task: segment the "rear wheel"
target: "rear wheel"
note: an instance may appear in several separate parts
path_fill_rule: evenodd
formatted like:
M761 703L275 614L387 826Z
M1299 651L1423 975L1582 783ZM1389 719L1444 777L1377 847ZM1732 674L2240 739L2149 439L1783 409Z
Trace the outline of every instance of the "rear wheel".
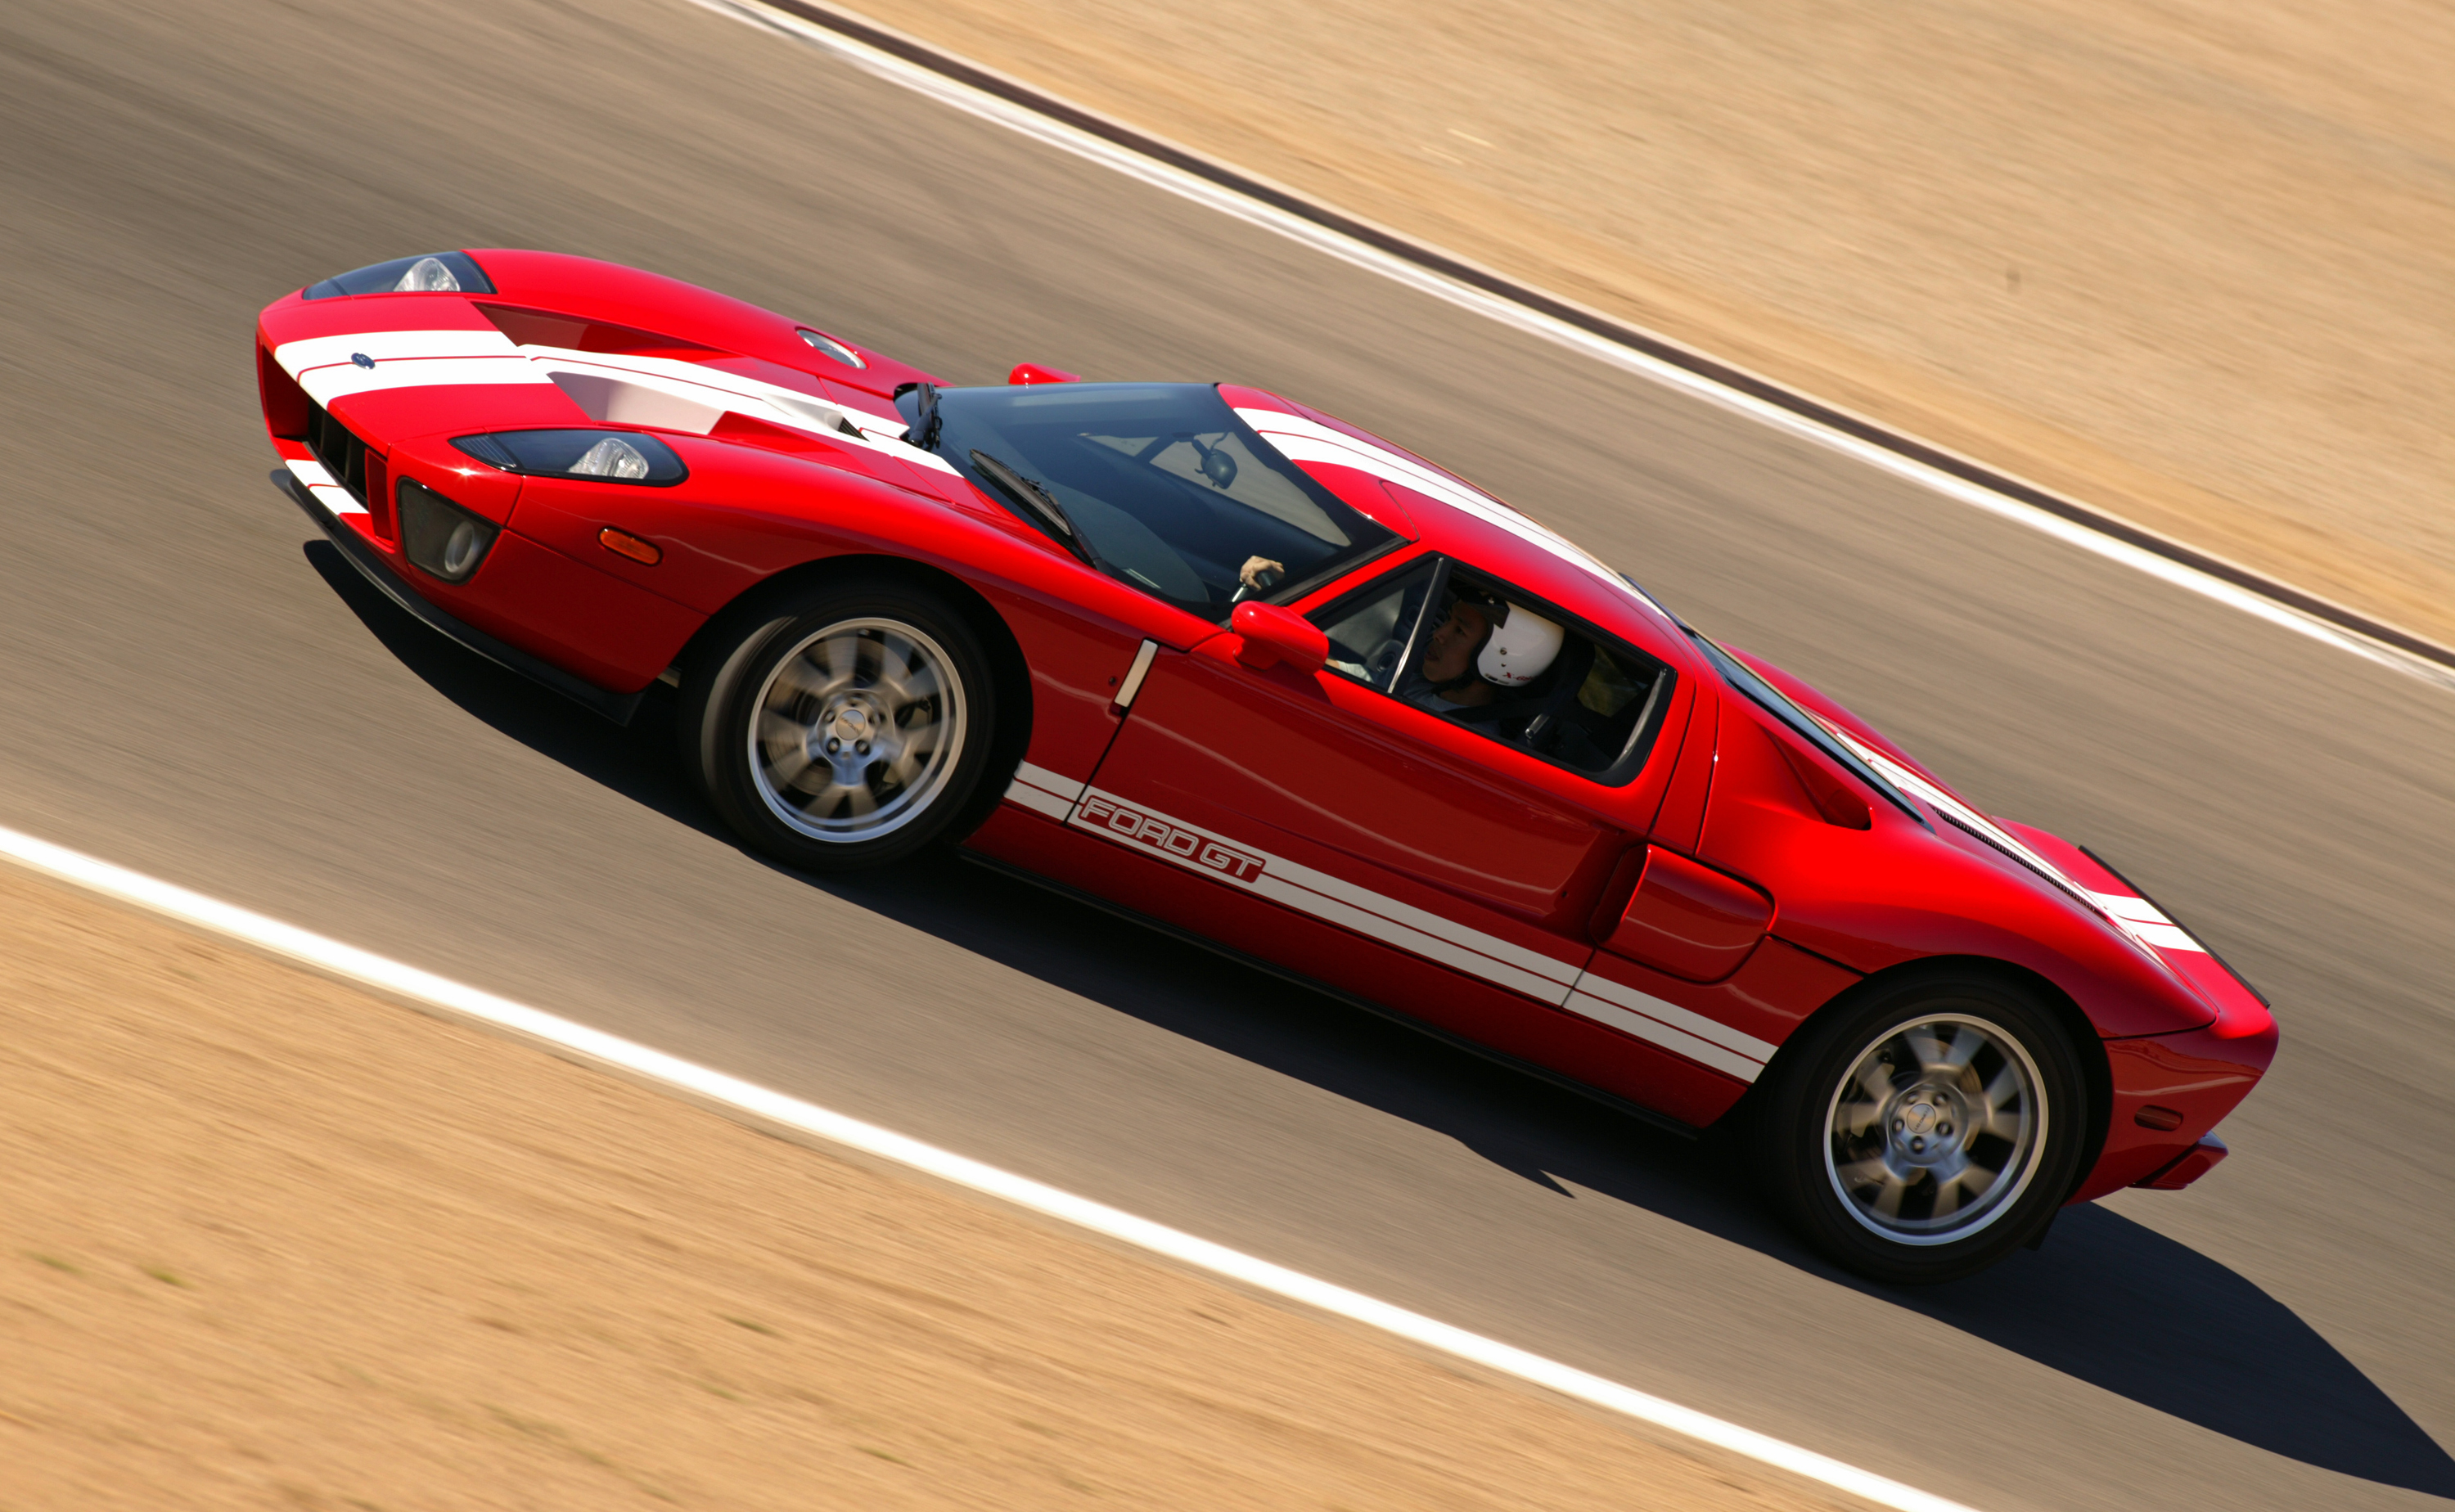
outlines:
M2056 1015L2027 993L2006 982L1974 977L1915 979L1877 993L1810 1026L1768 1078L1757 1130L1758 1160L1768 1194L1796 1229L1829 1259L1869 1279L1898 1283L1938 1282L1972 1274L2041 1233L2073 1185L2085 1133L2085 1097L2079 1058Z
M964 617L926 592L893 586L818 589L774 606L704 653L685 674L679 729L685 763L725 822L755 849L802 869L835 871L883 865L907 857L943 837L970 805L988 759L996 710L987 658Z

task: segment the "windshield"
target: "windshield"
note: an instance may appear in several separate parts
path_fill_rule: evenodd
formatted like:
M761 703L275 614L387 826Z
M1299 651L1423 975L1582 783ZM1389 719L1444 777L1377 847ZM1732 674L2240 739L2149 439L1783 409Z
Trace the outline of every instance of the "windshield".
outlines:
M1225 621L1236 602L1251 597L1286 598L1388 548L1400 538L1312 480L1247 426L1208 384L1066 384L938 390L936 452L984 492L1108 575L1209 620ZM917 418L919 393L907 393L896 401L907 423Z

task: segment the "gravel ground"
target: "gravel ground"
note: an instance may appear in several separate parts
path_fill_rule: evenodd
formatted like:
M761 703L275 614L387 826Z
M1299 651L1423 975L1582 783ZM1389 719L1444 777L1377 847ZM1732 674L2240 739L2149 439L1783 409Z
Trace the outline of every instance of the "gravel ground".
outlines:
M8 872L0 880L0 1508L698 1506L730 1508L1809 1508L1834 1502L1718 1460L940 1191L771 1139L647 1090Z

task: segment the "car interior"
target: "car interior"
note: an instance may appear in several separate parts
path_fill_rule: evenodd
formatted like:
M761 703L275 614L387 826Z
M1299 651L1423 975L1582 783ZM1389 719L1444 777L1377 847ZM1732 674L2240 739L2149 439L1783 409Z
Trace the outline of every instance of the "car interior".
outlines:
M1312 616L1329 637L1331 670L1491 738L1600 780L1626 781L1639 764L1672 677L1666 665L1495 580L1445 558L1424 558L1341 599ZM1445 625L1484 642L1512 615L1532 615L1558 626L1557 652L1529 679L1507 687L1468 669L1435 677L1430 651Z

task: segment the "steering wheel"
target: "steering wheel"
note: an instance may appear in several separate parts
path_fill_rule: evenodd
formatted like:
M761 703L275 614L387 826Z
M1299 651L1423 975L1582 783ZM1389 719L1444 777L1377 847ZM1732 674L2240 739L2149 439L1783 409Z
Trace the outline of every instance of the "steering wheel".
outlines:
M1385 683L1395 670L1405 649L1402 643L1394 639L1387 642L1370 655L1367 663L1367 669L1371 682L1377 685Z

